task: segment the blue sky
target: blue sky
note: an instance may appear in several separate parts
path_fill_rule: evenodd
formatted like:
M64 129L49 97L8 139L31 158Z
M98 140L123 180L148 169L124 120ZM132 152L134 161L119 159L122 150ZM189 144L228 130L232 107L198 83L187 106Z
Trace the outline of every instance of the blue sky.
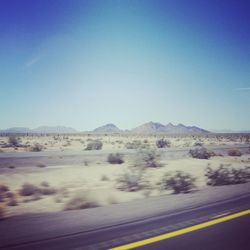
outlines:
M87 130L111 122L122 128L130 128L152 120L165 124L169 122L195 125L208 129L250 129L250 1L203 1L115 0L93 0L89 1L69 0L0 0L0 129L15 126L36 127L42 125L60 125L71 126L81 130Z

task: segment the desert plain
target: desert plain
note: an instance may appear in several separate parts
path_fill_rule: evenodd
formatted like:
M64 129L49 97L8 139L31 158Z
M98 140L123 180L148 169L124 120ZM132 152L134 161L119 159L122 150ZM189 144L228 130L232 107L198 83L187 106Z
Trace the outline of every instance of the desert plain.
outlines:
M2 218L33 213L57 212L68 210L90 209L96 207L105 206L144 199L155 196L162 196L166 198L181 193L199 192L203 190L212 189L216 186L234 185L236 189L243 184L245 189L249 189L250 147L248 134L212 134L184 135L152 134L132 134L128 133L100 134L31 134L1 135L0 140L0 212Z

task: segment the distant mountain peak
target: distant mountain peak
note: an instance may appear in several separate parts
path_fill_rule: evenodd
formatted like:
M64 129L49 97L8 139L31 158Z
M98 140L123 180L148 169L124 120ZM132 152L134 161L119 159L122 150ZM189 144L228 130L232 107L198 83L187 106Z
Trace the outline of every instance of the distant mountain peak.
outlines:
M174 125L170 122L165 126L168 127L174 127Z
M178 125L174 125L171 123L169 123L166 125L165 126L160 123L156 122L148 122L131 130L131 132L136 133L162 133L181 134L190 134L195 133L193 134L200 133L205 133L209 132L205 130L194 126L186 126L180 123Z
M176 126L179 127L189 127L187 126L186 126L181 123L180 123Z
M165 130L165 126L163 124L156 122L151 122L153 121L146 123L131 130L131 132L138 133L153 133L157 131L160 132L164 132Z
M93 130L93 132L104 133L117 133L123 131L121 130L117 127L117 126L112 123L108 123L108 124L101 126Z

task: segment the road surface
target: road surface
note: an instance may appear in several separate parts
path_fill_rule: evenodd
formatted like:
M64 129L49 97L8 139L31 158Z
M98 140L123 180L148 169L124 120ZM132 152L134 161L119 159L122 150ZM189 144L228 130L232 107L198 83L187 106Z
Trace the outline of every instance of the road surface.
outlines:
M0 167L7 167L11 166L20 167L33 167L41 163L47 166L79 165L83 165L86 161L90 162L94 160L95 161L106 161L107 155L110 153L114 153L115 150L99 150L87 151L81 150L83 151L54 151L32 152L20 152L4 153L0 153ZM159 149L159 152L162 152L162 157L169 160L174 159L180 159L190 157L189 154L190 147L185 147L181 148L171 148ZM250 152L250 144L236 145L214 145L206 146L208 149L213 151L218 154L227 155L227 151L232 148L238 148L244 153ZM129 149L117 149L115 152L119 152L125 156L136 154L139 150Z
M140 250L145 249L164 250L168 249L175 250L184 250L188 249L197 250L220 250L224 249L229 250L250 250L250 214L244 216L209 227L204 228L200 230L191 232L175 237L145 245L140 247L134 248Z
M21 234L17 235L21 231L32 230L24 222L22 228L18 228L20 218L0 222L0 230L8 230L7 235L5 231L5 235L10 239L7 241L3 238L0 244L0 248L5 249L37 249L35 250L46 249L54 250L61 249L73 250L116 249L120 250L125 249L186 249L219 249L235 250L242 249L250 249L250 194L230 199L200 206L194 208L190 208L168 212L160 215L118 224L82 231L78 227L78 231L74 231L74 225L67 229L68 221L62 221L60 228L61 234L51 237L45 233L50 231L50 227L44 229L43 219L33 221L37 225L33 225L36 232L44 235L39 235L40 239L36 239L32 237L22 238ZM127 244L135 243L156 237L154 236L164 235L173 232L205 223L235 215L236 217L221 222L214 225L209 225L197 230L191 231L181 235L143 245L136 248L126 248ZM236 215L242 212L246 214Z

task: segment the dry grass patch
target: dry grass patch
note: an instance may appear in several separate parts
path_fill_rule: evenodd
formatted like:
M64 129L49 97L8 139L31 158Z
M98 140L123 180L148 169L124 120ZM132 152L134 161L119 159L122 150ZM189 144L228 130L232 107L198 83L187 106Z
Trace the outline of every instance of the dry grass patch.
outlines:
M49 183L45 182L42 182L40 186L37 186L33 184L27 183L23 184L22 188L20 189L19 194L22 196L32 196L37 195L35 196L44 195L51 195L56 193L58 191L55 188L51 187L50 187Z
M64 210L73 210L84 209L98 207L101 205L96 201L90 195L82 193L75 196L68 200L64 207Z

